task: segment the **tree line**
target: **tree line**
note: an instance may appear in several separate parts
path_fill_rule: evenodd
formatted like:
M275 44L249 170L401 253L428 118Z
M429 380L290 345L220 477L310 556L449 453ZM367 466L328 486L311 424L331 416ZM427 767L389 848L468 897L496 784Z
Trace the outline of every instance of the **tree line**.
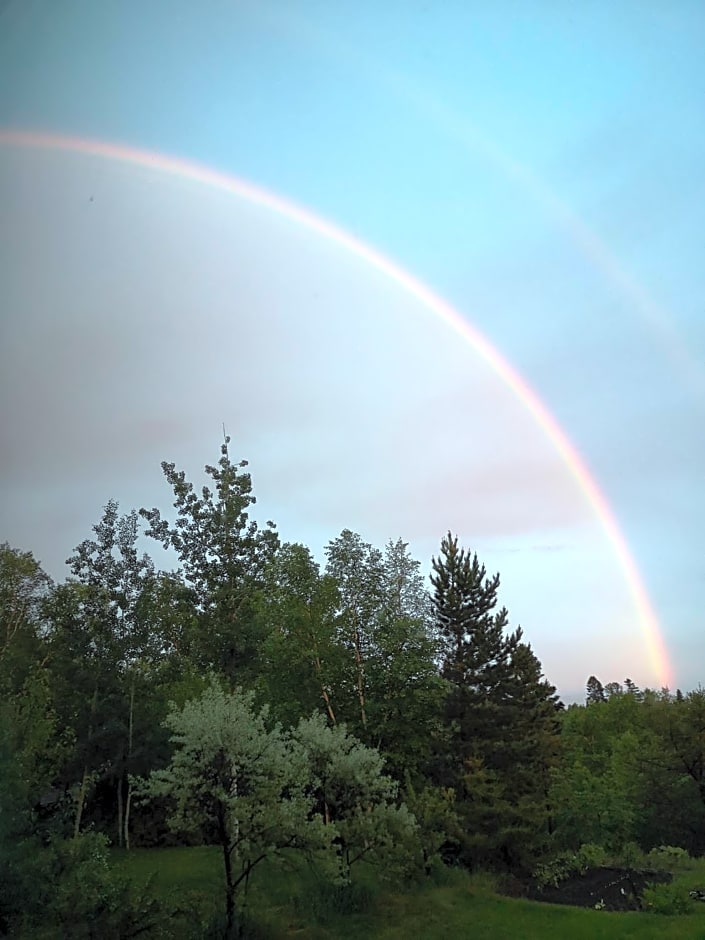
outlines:
M170 462L161 466L173 496L173 514L144 508L122 515L114 500L68 560L69 578L54 584L31 554L0 546L0 800L0 927L7 930L39 902L45 916L48 902L36 888L48 866L77 871L109 843L119 847L214 843L223 849L228 924L235 923L235 898L263 858L289 851L312 853L345 883L359 858L402 864L430 873L435 865L452 864L526 873L549 854L588 843L605 847L675 845L699 854L705 849L705 697L701 689L682 696L589 680L586 705L564 708L520 628L511 629L508 611L499 605L500 580L448 532L431 564L430 590L402 538L378 549L347 529L327 545L323 567L303 544L282 543L273 522L260 526L249 516L255 500L246 461L233 462L226 437L217 465L205 466L209 484L199 489ZM162 572L138 546L141 530L178 558L178 569Z

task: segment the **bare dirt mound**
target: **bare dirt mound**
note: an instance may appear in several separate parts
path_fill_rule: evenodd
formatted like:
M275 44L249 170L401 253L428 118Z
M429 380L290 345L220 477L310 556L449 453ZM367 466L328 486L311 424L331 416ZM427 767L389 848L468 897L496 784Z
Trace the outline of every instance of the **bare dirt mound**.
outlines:
M642 896L647 884L668 883L672 882L672 873L665 871L642 871L619 868L593 868L581 875L572 877L562 882L556 887L551 886L541 889L535 885L530 886L528 897L534 900L550 903L602 909L610 911L630 911L642 909Z

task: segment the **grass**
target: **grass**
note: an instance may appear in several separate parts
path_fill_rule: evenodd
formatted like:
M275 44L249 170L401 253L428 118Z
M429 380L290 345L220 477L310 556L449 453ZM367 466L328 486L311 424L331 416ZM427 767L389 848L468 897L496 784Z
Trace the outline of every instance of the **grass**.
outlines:
M705 904L693 906L692 914L669 916L644 913L609 913L502 897L495 892L492 876L448 872L440 886L427 882L393 890L380 885L376 870L369 867L358 872L357 893L363 909L357 913L339 913L330 892L311 869L297 862L282 869L264 864L254 875L248 902L249 910L258 927L257 940L325 940L342 936L349 940L404 940L413 935L429 940L445 940L450 936L475 936L493 940L566 940L652 940L705 940ZM154 887L164 901L180 904L187 911L173 921L172 936L180 938L209 936L199 927L222 903L222 862L218 849L203 847L115 852L115 865L138 882L154 874ZM675 876L675 883L686 893L692 887L705 887L705 859Z

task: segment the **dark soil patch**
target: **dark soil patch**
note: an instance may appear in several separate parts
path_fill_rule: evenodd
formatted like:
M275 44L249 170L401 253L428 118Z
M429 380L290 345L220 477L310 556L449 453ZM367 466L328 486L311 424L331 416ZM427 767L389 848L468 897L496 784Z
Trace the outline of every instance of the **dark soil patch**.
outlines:
M672 873L665 871L641 871L619 868L594 868L581 875L572 877L562 882L556 887L551 886L541 889L533 884L529 889L528 897L535 900L551 903L593 908L597 905L605 905L602 909L610 911L630 911L642 909L642 898L644 890L649 884L663 884L672 882Z

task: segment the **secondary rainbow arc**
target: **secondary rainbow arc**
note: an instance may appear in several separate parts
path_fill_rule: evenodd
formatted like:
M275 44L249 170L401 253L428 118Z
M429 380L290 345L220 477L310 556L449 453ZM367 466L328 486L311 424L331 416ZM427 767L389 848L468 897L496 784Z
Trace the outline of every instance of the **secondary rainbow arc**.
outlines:
M599 521L619 563L639 618L650 663L663 686L672 685L672 671L658 619L632 554L609 504L579 453L565 432L532 388L488 340L452 306L414 276L373 248L333 223L273 193L236 177L193 162L120 144L27 130L0 129L0 144L28 148L52 149L119 160L185 178L223 190L282 216L328 239L368 263L417 300L464 339L514 393L547 437L566 466Z

